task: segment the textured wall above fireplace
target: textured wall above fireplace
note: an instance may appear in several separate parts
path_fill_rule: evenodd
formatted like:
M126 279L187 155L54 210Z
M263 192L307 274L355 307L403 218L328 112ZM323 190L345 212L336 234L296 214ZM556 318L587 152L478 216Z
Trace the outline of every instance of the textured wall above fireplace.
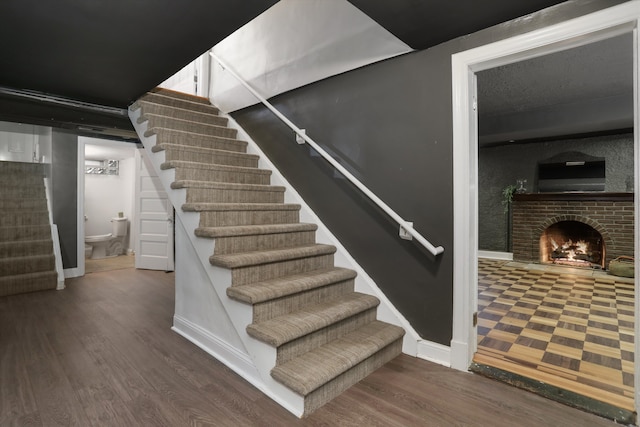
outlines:
M588 225L600 233L604 241L606 256L604 266L608 267L610 261L619 256L634 256L634 193L540 193L538 194L518 194L514 196L513 207L513 260L525 262L540 262L540 237L549 226L562 221L578 221Z

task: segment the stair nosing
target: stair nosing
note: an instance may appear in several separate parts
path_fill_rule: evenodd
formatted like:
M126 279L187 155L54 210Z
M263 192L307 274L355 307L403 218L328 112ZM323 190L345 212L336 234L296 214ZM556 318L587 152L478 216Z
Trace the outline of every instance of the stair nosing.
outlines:
M181 206L183 211L190 212L219 212L242 211L297 211L301 209L301 204L275 203L186 203Z
M300 274L237 286L228 287L226 292L228 297L240 301L250 304L256 304L323 287L357 278L357 273L353 270L340 267L333 267L326 269L322 269ZM271 292L266 293L262 291L260 296L256 296L254 290L263 290L267 287Z
M196 236L213 238L260 235L281 234L310 231L316 231L318 227L316 224L306 223L287 223L283 224L267 224L245 225L239 225L215 227L199 227L195 229Z
M271 373L272 377L300 395L305 396L352 368L403 337L406 333L401 327L376 320L338 339L328 343L272 369ZM292 367L294 363L307 360L315 365L334 363L336 359L322 354L328 351L335 355L338 349L335 347L345 344L349 347L345 349L341 347L342 353L357 354L358 356L352 359L343 358L343 362L338 370L324 377L308 376L304 380L300 380L303 375L299 375L295 385L289 380L292 376L286 375L286 371L293 371ZM367 344L366 339L362 339L363 331L376 325L385 325L384 329L377 331L381 336L385 332L389 333L389 337L382 337L382 346L371 342ZM358 336L361 340L353 341L353 336ZM314 359L315 354L321 356ZM376 335L369 335L370 339Z
M158 135L157 130L161 132L166 131L172 132L176 132L188 134L196 135L200 138L209 139L216 139L223 140L228 143L236 143L245 147L245 149L249 142L233 138L227 137L214 135L204 134L196 132L192 132L183 130L170 128L159 126L154 126L148 128L145 132L145 136Z
M218 125L188 120L158 114L148 113L150 114L145 114L141 116L144 120L143 119L141 123L146 121L150 121L151 118L162 118L180 122L195 124L213 128L223 130L227 130L236 131L236 129L231 128L227 126Z
M212 265L231 269L286 261L317 256L330 255L334 254L336 250L335 246L322 244L313 244L280 249L273 249L265 251L258 251L230 254L222 254L210 256L209 260ZM247 255L251 255L252 259L246 259Z
M259 160L260 156L254 154L220 149L196 146L185 145L172 143L160 143L153 146L151 150L156 149L156 153L158 151L167 150L166 146L170 146L167 148L183 151L196 152L200 152L208 154L218 154L222 156L236 157L244 159Z
M258 323L253 323L247 326L246 331L251 336L274 347L278 347L286 343L290 342L371 309L377 307L380 303L379 299L371 295L355 292L327 301L309 306L295 312L283 315ZM295 330L290 328L287 333L276 333L277 328L271 326L280 324L295 326ZM327 312L335 312L333 316L327 316ZM356 306L348 307L355 302L359 304ZM304 323L302 319L309 319ZM341 308L337 311L336 307Z
M149 104L180 111L187 113L191 113L206 116L216 117L214 118L229 120L225 117L221 116L218 114L200 111L197 111L184 108L151 101L141 99L133 103L133 106L137 104L142 107L139 103ZM210 105L212 109L217 109L212 105ZM183 100L186 102L190 102L192 101ZM177 99L176 97L172 99Z
M275 192L285 192L285 186L278 186L259 184L250 184L232 183L209 181L187 180L178 180L171 183L171 189L190 188L226 189L233 190L264 191Z
M271 175L273 171L266 169L260 169L252 167L238 166L197 162L193 162L178 160L171 160L165 162L160 165L161 170L177 169L178 168L189 170L199 170L220 171L244 173L259 175Z

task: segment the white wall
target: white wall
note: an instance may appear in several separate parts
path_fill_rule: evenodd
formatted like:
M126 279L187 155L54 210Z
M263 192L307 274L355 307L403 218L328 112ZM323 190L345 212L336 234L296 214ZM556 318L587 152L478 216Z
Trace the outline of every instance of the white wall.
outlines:
M79 137L79 142L85 145L85 157L97 159L98 156L103 160L110 159L119 160L119 175L103 175L85 174L84 208L85 222L85 235L95 235L112 233L111 219L118 216L118 212L122 212L129 220L129 232L124 244L127 249L133 249L130 230L134 214L133 197L135 173L135 145L129 143L108 141L91 138ZM102 148L103 152L99 151L89 155L93 148Z
M216 45L212 51L255 88L263 97L268 98L310 83L378 61L408 52L412 49L346 0L280 0L278 3ZM256 99L238 84L236 80L213 61L211 67L210 96L214 104L227 113L257 103Z
M51 128L27 124L4 122L0 122L0 161L6 161L25 162L29 163L41 161L43 154L45 163L51 163Z

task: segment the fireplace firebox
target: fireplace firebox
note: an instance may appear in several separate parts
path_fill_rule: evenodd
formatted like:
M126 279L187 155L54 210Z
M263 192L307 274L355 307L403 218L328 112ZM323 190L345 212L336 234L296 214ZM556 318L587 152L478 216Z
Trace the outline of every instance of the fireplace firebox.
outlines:
M546 193L514 194L512 208L512 236L513 260L525 262L565 264L573 266L588 266L594 268L608 268L609 262L619 256L634 256L634 193L615 193L595 192L567 193Z
M540 262L580 267L604 268L604 258L605 248L604 241L599 232L589 225L579 221L559 221L546 228L541 235L540 240Z

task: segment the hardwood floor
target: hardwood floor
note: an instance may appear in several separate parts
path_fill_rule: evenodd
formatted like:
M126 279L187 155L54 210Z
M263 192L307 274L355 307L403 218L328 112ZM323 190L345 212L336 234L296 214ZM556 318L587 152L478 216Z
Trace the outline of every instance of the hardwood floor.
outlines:
M550 268L506 261L479 259L479 297L478 352L473 360L479 364L491 366L571 391L583 396L634 412L634 279L620 278L598 271Z
M67 280L67 290L41 292L0 298L0 426L207 426L445 426L458 425L481 426L609 426L612 422L477 375L459 372L421 360L402 355L303 420L297 419L227 368L171 330L174 296L173 273L125 269L88 275L83 278Z

